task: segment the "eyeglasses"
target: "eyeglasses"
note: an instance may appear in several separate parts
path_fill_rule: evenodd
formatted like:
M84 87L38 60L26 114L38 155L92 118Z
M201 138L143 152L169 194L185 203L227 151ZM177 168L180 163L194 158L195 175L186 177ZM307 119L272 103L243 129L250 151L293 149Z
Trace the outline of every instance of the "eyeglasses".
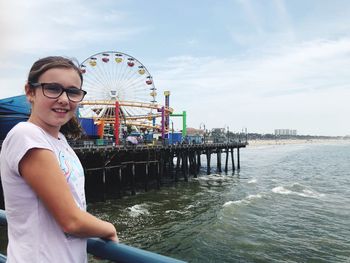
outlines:
M71 87L65 88L60 84L56 83L37 83L29 82L29 84L32 88L36 88L41 86L42 88L43 95L51 99L56 99L60 97L63 93L64 92L66 92L68 99L73 102L78 102L82 101L87 92L81 89L75 87Z

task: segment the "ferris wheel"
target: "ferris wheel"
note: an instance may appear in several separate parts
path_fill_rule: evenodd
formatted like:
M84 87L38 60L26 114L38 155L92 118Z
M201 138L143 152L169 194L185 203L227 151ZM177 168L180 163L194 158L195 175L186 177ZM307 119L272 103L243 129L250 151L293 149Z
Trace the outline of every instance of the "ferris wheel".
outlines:
M80 116L84 118L90 118L107 123L113 123L115 119L115 103L118 102L120 106L120 110L119 114L125 125L130 125L149 128L155 126L155 118L159 116L157 110L159 107L156 100L157 92L151 75L144 65L134 57L121 52L110 51L95 54L87 58L80 65L84 80L82 89L86 90L87 94L81 104L79 111Z

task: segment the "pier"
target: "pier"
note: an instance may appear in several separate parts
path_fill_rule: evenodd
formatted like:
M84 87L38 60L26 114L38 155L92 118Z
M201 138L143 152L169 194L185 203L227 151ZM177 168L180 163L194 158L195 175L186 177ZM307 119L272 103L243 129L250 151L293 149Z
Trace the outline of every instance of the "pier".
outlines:
M181 181L188 181L191 176L196 178L199 172L201 167L205 165L207 174L214 172L228 172L229 162L231 162L232 172L240 169L240 148L245 148L248 142L240 142L223 143L182 144L164 145L133 145L129 146L123 145L106 145L102 146L96 145L82 145L74 144L73 148L80 160L84 169L85 175L85 187L87 202L104 201L108 199L119 198L126 195L134 195L139 191L147 191L150 189L159 189L163 184ZM4 209L4 203L2 189L0 183L0 208ZM205 155L206 164L202 163L201 155ZM212 162L216 162L216 170L212 166ZM224 165L221 161L225 159Z
M137 191L147 191L150 189L159 189L163 184L171 182L184 181L188 181L189 177L197 177L202 165L206 165L206 170L207 174L214 172L228 172L229 162L231 162L232 171L240 170L240 148L246 147L246 142L234 142L230 143L190 144L166 145L106 146L80 147L73 147L82 163L85 171L85 186L87 201L102 201L112 198L119 198L125 195L135 195ZM206 155L206 164L202 164L203 160L202 155ZM216 162L216 169L213 171L212 161ZM222 165L222 159L226 161Z

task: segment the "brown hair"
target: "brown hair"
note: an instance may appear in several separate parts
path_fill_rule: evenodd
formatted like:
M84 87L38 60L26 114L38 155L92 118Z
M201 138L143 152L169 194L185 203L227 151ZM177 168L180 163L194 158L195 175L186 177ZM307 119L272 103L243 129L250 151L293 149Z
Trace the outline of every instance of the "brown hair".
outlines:
M81 85L83 84L83 80L82 73L79 67L79 63L75 60L67 58L60 56L50 56L37 60L32 66L29 72L28 78L27 82L34 82L32 83L38 82L40 76L50 69L57 68L63 68L72 69L76 71L79 76L81 80ZM60 131L66 136L71 139L76 139L82 136L82 129L76 116L75 116L61 127Z

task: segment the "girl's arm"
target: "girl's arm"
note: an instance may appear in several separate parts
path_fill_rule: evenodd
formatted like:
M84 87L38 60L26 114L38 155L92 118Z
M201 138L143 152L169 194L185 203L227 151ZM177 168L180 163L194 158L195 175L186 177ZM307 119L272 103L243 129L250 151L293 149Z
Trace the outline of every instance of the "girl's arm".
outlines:
M21 160L19 164L19 171L21 175L42 201L53 216L64 232L80 237L99 237L119 242L115 228L111 223L101 220L90 214L79 209L71 193L65 177L60 168L55 156L52 151L45 149L35 148L28 151Z

